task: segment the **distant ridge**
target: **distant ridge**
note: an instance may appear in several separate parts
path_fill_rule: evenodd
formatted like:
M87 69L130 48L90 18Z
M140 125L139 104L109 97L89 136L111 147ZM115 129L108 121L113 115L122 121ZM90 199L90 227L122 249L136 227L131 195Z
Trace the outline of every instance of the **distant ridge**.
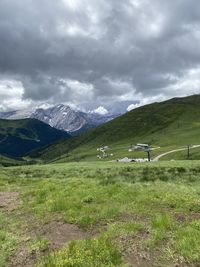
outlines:
M165 147L170 146L180 146L193 143L194 144L200 144L200 94L187 97L181 98L175 98L159 103L155 103L140 107L129 112L120 117L115 119L70 140L71 141L65 140L39 151L32 156L40 158L44 160L51 160L65 157L72 158L72 155L82 156L82 158L87 159L89 155L95 154L96 148L102 145L112 145L113 147L125 145L130 146L132 144L139 142Z
M21 157L32 150L38 148L51 144L61 139L70 137L69 133L55 129L44 123L38 120L34 119L12 120L6 120L0 119L0 154L9 157Z

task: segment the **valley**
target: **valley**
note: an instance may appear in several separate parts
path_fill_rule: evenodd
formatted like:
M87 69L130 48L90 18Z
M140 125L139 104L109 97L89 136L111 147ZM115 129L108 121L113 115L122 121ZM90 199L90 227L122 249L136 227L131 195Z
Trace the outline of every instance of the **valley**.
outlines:
M66 138L66 139L72 137L68 133L56 129L46 124L35 119L11 120L6 120L0 119L0 155L1 155L19 160L29 152L37 148L49 145L59 140Z
M138 108L122 116L77 136L71 136L67 133L53 128L44 123L34 119L11 121L1 120L2 143L0 143L1 154L6 141L5 136L9 135L24 141L23 145L17 141L10 145L12 151L21 152L18 157L3 155L1 156L0 179L0 267L95 267L143 267L154 266L195 267L199 266L200 258L200 221L200 184L199 180L200 138L199 118L200 112L200 96L175 99ZM53 133L57 138L55 142L37 147L33 150L23 152L18 148L25 147L26 142L51 137ZM136 150L137 144L149 144L152 162L139 162L124 163L116 161L125 157L135 159L142 159L147 158L147 152L143 150ZM189 159L187 148L190 143L190 150Z

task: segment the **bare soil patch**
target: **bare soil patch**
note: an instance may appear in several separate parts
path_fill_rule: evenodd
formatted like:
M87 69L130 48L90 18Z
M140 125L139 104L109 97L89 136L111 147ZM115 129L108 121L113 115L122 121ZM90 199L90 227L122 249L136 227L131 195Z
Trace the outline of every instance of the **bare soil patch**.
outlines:
M153 266L152 263L151 259L149 257L148 253L140 252L136 250L138 249L135 249L135 250L131 252L133 253L127 254L125 258L128 263L131 264L128 266L137 267L148 267Z
M129 265L129 266L138 267L144 267L155 266L153 265L154 263L153 259L151 256L148 249L146 249L141 245L141 241L149 238L149 232L144 230L143 230L136 236L132 236L120 237L119 240L123 247L123 254L124 258Z
M19 203L19 192L0 192L0 209L3 209L7 211L11 211L17 208L17 206Z
M9 266L10 267L30 267L34 266L34 265L36 261L37 257L36 253L30 253L28 249L24 244L15 254L12 258L10 263Z
M11 262L9 266L12 267L33 267L37 260L49 253L60 249L66 245L69 242L73 240L81 240L91 236L93 232L86 232L82 230L76 225L63 222L59 221L52 221L47 224L43 225L39 225L37 221L36 221L34 230L30 230L30 232L26 232L26 236L30 236L27 242L24 242L20 247L18 251L16 251L12 258ZM31 240L34 240L37 236L42 236L50 241L50 245L45 251L33 252L30 251L30 244ZM33 220L32 223L33 225Z
M41 230L41 235L45 236L51 243L51 249L55 250L60 248L64 246L67 243L73 240L80 240L89 237L89 233L86 232L82 230L77 226L76 225L63 222L55 221L53 221L43 226Z
M192 212L194 213L186 214L188 215L184 214L179 213L181 214L175 214L175 218L178 222L182 223L196 221L194 220L199 220L200 218L200 213L198 212L196 213ZM200 264L199 265L200 267Z

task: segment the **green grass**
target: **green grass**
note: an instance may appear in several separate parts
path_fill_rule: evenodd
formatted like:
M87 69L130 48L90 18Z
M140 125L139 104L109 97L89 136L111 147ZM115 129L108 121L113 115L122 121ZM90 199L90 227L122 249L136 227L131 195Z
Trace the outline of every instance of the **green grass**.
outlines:
M0 261L0 266L5 266L6 262L8 259L12 251L13 248L14 250L16 243L16 239L10 234L5 231L0 230L0 254L1 252Z
M190 150L190 156L188 159L188 154L187 149L183 151L176 152L169 155L164 156L161 160L167 161L168 160L199 160L200 158L200 147L195 148L191 149Z
M34 240L33 240L30 246L30 251L31 253L36 252L36 253L38 252L47 250L50 244L50 241L45 238L46 237L39 236Z
M127 259L127 253L133 253L137 250L139 254L148 253L153 261L148 262L152 266L174 266L180 259L191 267L200 261L199 243L200 235L199 219L200 209L200 167L198 161L176 161L174 162L165 162L138 164L97 163L97 162L25 166L0 169L0 191L20 191L21 204L17 209L11 212L2 209L0 220L4 227L1 231L0 238L0 257L2 266L7 266L13 255L20 247L26 246L28 253L35 253L38 266L85 266L86 261L89 266L129 266ZM53 221L71 223L81 228L83 232L96 233L83 240L72 241L56 251L48 253L51 243L44 233L38 230Z
M97 238L84 240L84 241L75 242L75 241L71 242L66 248L60 251L49 256L38 264L38 267L55 267L59 266L72 267L112 267L116 266L121 267L126 266L123 263L122 257L119 251L115 248L110 240L104 236L102 236Z
M14 223L14 218L9 218L4 214L0 211L0 266L3 267L7 266L7 261L8 263L9 258L17 245L19 241L19 236L15 233L15 229L17 226L15 221Z
M199 262L200 260L200 252L199 254L200 248L200 220L196 221L195 220L190 223L185 225L179 229L176 233L174 245L178 252L186 258L191 261L195 262Z
M175 228L175 222L171 215L160 213L162 214L155 214L155 217L152 218L152 227L153 233L152 231L152 236L148 241L148 245L152 247L159 246L157 245L162 244L163 241L171 236L173 231Z

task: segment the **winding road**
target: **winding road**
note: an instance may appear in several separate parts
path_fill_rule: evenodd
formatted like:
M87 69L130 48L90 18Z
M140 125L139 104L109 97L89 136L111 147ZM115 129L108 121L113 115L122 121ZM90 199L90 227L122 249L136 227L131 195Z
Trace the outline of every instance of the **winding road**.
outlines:
M159 161L160 159L161 158L169 154L170 154L181 151L187 150L187 148L179 148L181 149L177 149L166 152L159 155L154 158L153 161ZM190 149L194 149L195 148L200 147L200 145L192 145L194 146L190 147Z

